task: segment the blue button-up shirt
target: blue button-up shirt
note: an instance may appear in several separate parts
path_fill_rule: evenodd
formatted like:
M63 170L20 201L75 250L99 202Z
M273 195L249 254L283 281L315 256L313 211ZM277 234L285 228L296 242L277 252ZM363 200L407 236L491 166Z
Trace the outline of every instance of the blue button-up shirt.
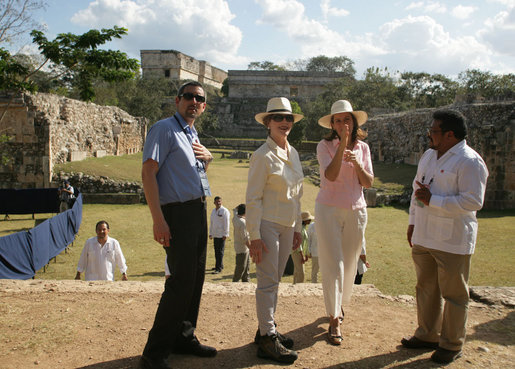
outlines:
M192 146L192 142L198 141L198 134L193 126L191 130L180 114L176 113L173 117L169 117L154 124L149 131L147 137L144 147L143 156L143 164L147 159L152 159L158 163L159 169L157 176L157 181L159 189L160 204L162 205L173 202L183 202L199 198L204 195L198 168L204 168L203 163L195 158Z

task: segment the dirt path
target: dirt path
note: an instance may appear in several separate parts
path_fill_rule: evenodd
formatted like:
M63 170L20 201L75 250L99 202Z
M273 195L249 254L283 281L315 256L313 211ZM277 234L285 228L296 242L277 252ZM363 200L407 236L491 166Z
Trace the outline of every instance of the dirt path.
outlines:
M53 368L89 368L93 369L136 368L151 325L163 286L161 281L145 282L22 281L0 280L0 369ZM329 345L324 337L328 324L324 312L321 285L305 284L299 285L281 285L277 320L280 330L294 339L299 358L292 366L296 368L434 368L438 366L429 361L430 352L408 351L399 346L400 337L413 333L416 322L415 304L411 297L395 298L381 295L372 285L357 286L352 302L347 308L343 327L344 343L340 348ZM256 357L256 347L252 342L257 326L255 314L254 285L225 283L205 285L197 334L203 343L215 346L220 351L216 357L209 359L172 355L170 361L174 368L276 368L277 364ZM468 335L463 357L447 368L515 368L515 311L509 308L472 303L469 315Z

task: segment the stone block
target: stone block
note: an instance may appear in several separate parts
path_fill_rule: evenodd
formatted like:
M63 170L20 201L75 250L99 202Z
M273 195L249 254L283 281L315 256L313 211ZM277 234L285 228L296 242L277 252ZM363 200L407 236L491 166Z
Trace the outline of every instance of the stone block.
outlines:
M366 202L368 207L374 207L378 204L376 203L377 197L377 190L373 188L368 188L364 193Z
M105 157L107 154L106 150L97 150L95 153L95 157L99 158L101 157Z
M86 159L87 155L87 152L83 151L71 151L69 155L69 161L80 161Z

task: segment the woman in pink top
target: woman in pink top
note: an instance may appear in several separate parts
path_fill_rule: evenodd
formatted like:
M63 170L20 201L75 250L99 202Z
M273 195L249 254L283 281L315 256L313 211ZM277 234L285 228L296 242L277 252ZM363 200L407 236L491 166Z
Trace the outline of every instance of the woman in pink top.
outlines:
M315 206L316 230L318 240L320 268L323 276L322 280L326 310L330 318L328 337L329 342L335 345L340 345L342 341L340 325L343 320L343 311L342 304L350 301L358 260L362 247L367 220L366 204L362 189L371 187L374 179L369 147L362 140L367 134L358 127L367 121L367 113L363 111L353 111L351 104L345 100L338 100L331 106L331 114L319 119L319 124L333 131L317 145L317 157L319 162L321 183Z

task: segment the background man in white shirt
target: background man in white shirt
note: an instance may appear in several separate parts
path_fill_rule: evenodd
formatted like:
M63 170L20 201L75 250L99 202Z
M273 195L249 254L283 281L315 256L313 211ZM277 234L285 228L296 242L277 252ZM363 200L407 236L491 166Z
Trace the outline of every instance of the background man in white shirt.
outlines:
M222 206L222 201L221 197L217 196L214 199L215 209L212 210L210 218L210 227L209 238L213 240L214 244L215 258L216 261L214 269L214 274L219 273L224 269L223 261L225 242L226 239L229 235L229 231L230 213L228 209Z
M475 247L477 232L476 211L482 209L488 174L488 170L481 156L466 144L465 138L467 133L465 118L461 113L453 110L442 110L434 112L432 125L429 131L430 149L426 151L420 160L416 176L414 180L407 236L415 266L417 278L416 294L417 302L418 327L412 337L402 339L401 344L408 348L437 349L430 358L437 363L449 363L460 357L465 339L469 296L468 285L470 262Z
M97 236L89 238L85 244L78 263L77 269L76 280L81 280L81 273L85 272L85 280L107 280L114 281L115 263L118 267L122 275L122 280L127 281L127 275L126 273L127 269L125 258L121 250L119 242L115 239L108 236L109 232L109 224L105 221L99 221L96 225L96 230Z

